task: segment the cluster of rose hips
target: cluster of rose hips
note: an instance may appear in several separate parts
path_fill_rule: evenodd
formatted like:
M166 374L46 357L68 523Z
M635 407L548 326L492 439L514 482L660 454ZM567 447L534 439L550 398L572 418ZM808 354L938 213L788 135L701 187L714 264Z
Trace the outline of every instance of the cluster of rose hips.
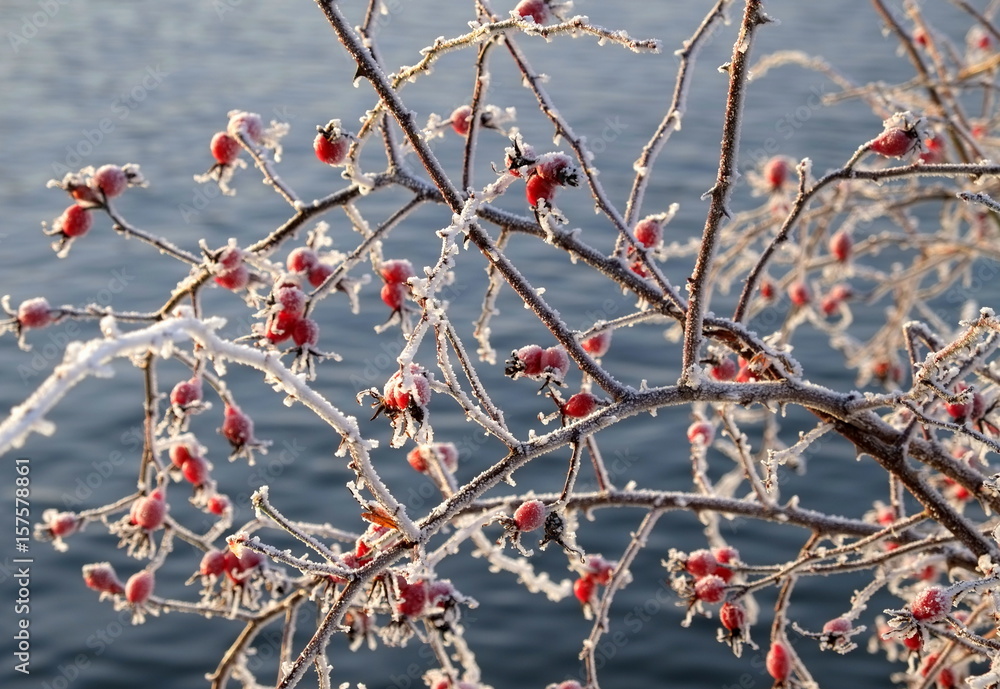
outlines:
M264 328L264 337L270 344L278 344L290 339L300 348L314 347L318 343L319 327L316 321L306 315L306 295L297 281L286 277L277 282L269 298L268 316Z
M402 313L409 290L407 281L416 275L411 262L405 259L384 260L379 269L379 273L384 283L380 292L380 296L385 305L390 308L394 315Z
M375 399L373 419L384 413L395 430L392 447L401 447L405 437L418 438L418 434L426 419L428 405L431 398L431 386L427 371L421 366L411 362L405 368L395 372L386 382L381 393L374 388L359 393L358 400L365 396L369 396Z

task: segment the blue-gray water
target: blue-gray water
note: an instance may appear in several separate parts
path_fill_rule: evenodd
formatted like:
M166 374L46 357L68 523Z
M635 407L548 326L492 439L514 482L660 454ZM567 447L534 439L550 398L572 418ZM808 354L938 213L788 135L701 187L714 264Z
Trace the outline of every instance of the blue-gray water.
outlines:
M38 225L57 216L66 203L61 193L43 187L62 167L138 162L151 187L128 193L119 206L131 221L192 250L201 236L214 245L261 236L285 220L289 209L247 169L237 174L237 198L204 197L210 189L191 180L210 165L206 143L235 107L291 123L281 174L306 199L319 198L342 184L337 172L315 163L310 148L314 126L336 116L354 123L374 101L367 85L351 86L352 68L314 4L300 0L275 3L229 0L8 2L0 6L2 105L0 109L0 291L18 301L41 294L58 304L106 303L121 309L155 309L185 270L138 243L120 241L102 221L59 262ZM13 673L11 608L17 590L5 573L0 580L0 686L33 687L202 687L239 625L172 613L133 629L81 585L83 563L111 559L126 574L137 568L114 549L112 538L92 526L63 555L35 543L31 593L32 675ZM661 55L632 55L613 45L596 50L592 38L521 41L535 68L553 76L549 89L562 113L591 141L606 140L596 162L609 197L623 204L635 155L658 121L673 87L674 51L699 20L708 2L580 2L576 8L599 24L664 41ZM768 686L758 658L738 661L713 639L715 623L702 621L683 631L673 595L663 595L660 560L669 548L700 545L699 523L687 514L663 518L635 567L636 581L617 598L603 672L604 686ZM137 453L128 433L141 422L141 379L122 363L114 379L89 381L76 389L53 415L58 435L33 438L18 456L31 457L33 517L75 495L87 508L132 490ZM555 605L526 594L506 575L491 575L482 561L457 556L443 572L481 602L466 624L487 682L498 688L542 685L578 674L580 642L590 631L573 599ZM335 522L357 512L345 490L346 468L331 456L335 442L301 408L285 409L255 374L234 370L229 384L258 421L259 436L300 444L304 453L288 462L276 451L249 475L244 466L228 466L211 417L198 420L223 490L238 498L267 481L273 498L292 518ZM816 75L787 67L751 88L743 144L749 154L775 139L782 153L813 158L819 170L835 165L881 128L877 117L853 105L820 110L805 106L827 83ZM837 68L856 81L905 79L908 69L862 0L835 3L776 1L766 7L781 23L763 29L757 51L797 48L828 56ZM646 203L651 211L678 200L682 209L669 231L688 237L702 227L705 204L697 199L712 184L726 81L715 69L728 56L735 26L725 27L701 56L684 126L662 159ZM689 471L681 433L689 419L682 412L629 421L601 437L606 454L620 453L628 466L618 485L633 477L641 486L683 488ZM511 253L574 326L585 326L587 312L624 313L632 304L535 242L513 241ZM470 16L458 0L393 0L384 28L383 54L388 65L411 64L435 36L461 33ZM785 489L858 517L881 491L884 479L872 471L870 497L859 493L858 467L846 442L827 442L804 479L789 477ZM93 327L64 325L32 335L33 353L19 352L11 336L0 337L0 411L20 402L54 365L65 340L93 335ZM365 361L378 385L392 366L371 329L385 314L376 289L368 286L360 317L333 306L324 314L324 338L349 361ZM417 686L430 661L412 648L350 654L338 639L332 650L335 681L367 681L369 688ZM671 382L676 359L656 328L617 333L608 366L623 381ZM446 114L470 97L473 55L462 51L442 58L432 76L402 92L410 109ZM845 659L809 649L801 651L818 674L848 686L885 686L888 665L859 651ZM438 252L433 233L449 216L433 209L419 214L391 237L385 252L429 264ZM527 139L544 145L549 131L511 69L497 59L490 103L517 106ZM844 610L857 580L803 583L792 615L816 622ZM600 513L580 536L586 548L615 558L642 514L616 509ZM807 534L742 522L734 524L733 540L753 562L755 547L793 552ZM382 473L419 516L421 479L394 455L375 453ZM470 288L455 298L455 321L467 332L481 300L481 260L472 256L458 277ZM491 372L497 399L523 428L537 411L525 388ZM348 412L365 415L352 401L359 386L335 363L322 371L317 387ZM520 487L552 491L562 480L566 453L556 453L518 474ZM544 336L538 325L522 331L501 317L493 342L500 353ZM197 563L190 552L157 575L164 593L191 597L180 584ZM567 192L562 203L585 232L609 231L590 211L583 192ZM460 480L498 459L496 446L464 454ZM438 438L467 438L469 426L457 415L435 417ZM816 380L845 386L835 360L816 355ZM481 177L502 155L502 138L480 149ZM434 144L454 172L460 149L452 137ZM0 467L4 510L13 504L10 461ZM374 221L386 216L399 196L366 204ZM240 313L236 299L219 292L210 301L226 312ZM351 240L344 216L334 211L332 236ZM0 541L5 563L14 555L9 531ZM966 28L952 16L945 28L959 38ZM519 313L508 293L500 304L504 314ZM168 364L160 372L165 383L181 371ZM560 576L558 556L541 558ZM362 2L341 4L357 18ZM521 211L521 196L502 201ZM174 514L197 517L178 503ZM363 428L386 437L375 422ZM181 204L200 210L182 215Z

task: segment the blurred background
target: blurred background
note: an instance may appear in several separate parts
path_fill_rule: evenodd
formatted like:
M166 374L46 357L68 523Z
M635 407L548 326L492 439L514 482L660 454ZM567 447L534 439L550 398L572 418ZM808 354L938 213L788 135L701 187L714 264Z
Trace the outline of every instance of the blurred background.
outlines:
M134 224L195 252L202 236L215 248L233 237L245 245L287 220L290 210L250 169L237 172L234 198L192 180L212 165L207 143L235 108L291 124L279 173L307 201L342 187L339 171L316 162L310 146L317 126L337 116L350 128L376 102L367 83L352 84L354 68L315 4L299 0L49 1L10 0L0 5L0 84L0 293L19 301L44 294L52 304L101 304L124 310L156 310L187 269L138 242L121 240L101 217L65 259L57 259L39 225L60 215L68 199L45 182L86 165L139 163L150 185L127 193L117 207ZM174 613L136 627L82 586L81 565L110 559L124 578L140 567L93 525L60 554L44 543L32 543L31 677L12 672L12 626L0 621L0 686L61 688L202 687L241 625ZM674 87L675 51L699 23L710 2L578 2L574 10L600 25L664 43L660 54L636 54L592 38L518 39L562 114L589 140L608 196L623 209L636 157L662 116ZM703 547L700 525L690 514L663 517L633 569L636 581L617 597L601 661L603 686L648 686L767 687L770 680L752 649L739 660L714 640L716 620L697 619L689 630L678 626L685 612L666 587L661 561L670 549ZM286 408L254 372L231 367L228 383L274 448L252 468L226 462L219 405L194 422L221 488L237 502L237 524L251 516L246 498L258 486L270 483L272 499L290 518L361 528L343 460L332 457L338 441L302 407ZM141 376L121 361L113 379L91 380L73 390L51 417L59 429L54 437L33 437L16 455L31 459L33 522L49 507L86 510L134 490L142 414ZM574 598L554 604L524 591L510 574L491 574L483 561L459 554L441 572L481 603L465 619L486 682L496 687L536 686L580 676L579 646L590 630ZM840 165L881 129L881 119L853 100L822 108L818 99L835 89L823 76L786 66L753 83L748 95L741 170L748 171L772 152L813 159L816 172ZM363 288L361 314L352 315L341 297L328 299L318 311L323 347L338 351L346 362L323 365L315 386L384 443L373 457L381 474L417 517L436 504L427 482L387 447L387 424L354 403L355 393L388 378L401 345L398 329L377 336L372 329L387 318L375 281ZM698 60L685 119L657 166L643 212L660 212L676 201L681 210L667 229L667 242L699 236L707 205L700 198L714 180L727 82L716 68L730 56L739 13L717 32ZM765 8L778 22L762 29L755 55L791 48L822 56L854 83L905 81L912 73L866 1L828 3L773 0ZM622 468L613 480L651 488L684 489L691 483L684 430L690 409L625 421L599 437L605 454ZM508 249L516 264L575 328L627 313L634 305L600 278L536 241L516 237ZM800 493L805 505L858 517L885 491L882 473L838 439L817 445L806 475L781 475L782 494ZM381 52L389 68L415 63L435 37L463 34L473 16L469 4L448 0L389 0L379 29ZM0 337L0 413L23 400L57 364L67 341L97 336L93 323L65 323L30 335L31 352L21 352L10 334ZM339 637L330 645L335 681L366 682L369 689L417 687L434 661L418 646L351 653ZM605 362L612 374L633 385L675 382L678 350L656 326L617 332ZM475 50L448 54L401 96L421 121L435 112L444 117L471 98ZM517 126L539 151L561 148L502 50L494 53L489 104L518 108ZM817 675L851 687L885 687L890 668L883 657L859 650L846 657L820 653L811 641L798 649ZM385 256L429 266L440 248L433 232L449 222L450 213L430 207L415 214L385 242ZM791 615L809 629L846 610L860 578L801 582ZM459 412L433 409L436 439L454 441L463 452L457 478L468 479L503 455L499 447L472 432ZM492 394L518 432L540 427L536 414L545 408L532 383L504 379L501 363L480 366ZM736 519L726 535L750 563L793 554L808 534ZM587 550L616 560L642 513L608 509L582 525L579 538ZM483 298L482 257L463 253L451 297L453 321L469 336ZM492 339L500 357L529 342L553 343L505 290ZM594 245L610 251L614 236L583 190L565 190L558 205ZM843 390L854 383L837 356L807 338L795 350L814 380ZM194 599L198 592L184 585L200 555L181 545L158 576L158 594ZM538 459L517 475L519 491L561 488L568 450ZM212 288L205 304L232 319L224 332L234 337L246 333L248 312L236 295ZM943 2L925 9L942 33L960 45L970 23ZM478 150L477 184L491 181L490 163L502 163L506 138L486 132ZM373 226L391 214L407 197L391 190L358 204ZM257 658L260 682L273 682L278 634L273 628L261 636ZM0 599L6 610L17 594L10 573L13 538L0 538ZM205 528L204 516L183 501L186 484L172 488L172 513L197 531ZM449 131L433 145L449 171L460 171L462 142ZM325 215L336 248L350 249L353 235L342 212ZM563 555L549 550L535 560L556 579L570 577ZM0 504L13 506L13 462L0 463ZM665 264L673 284L682 284L690 265L683 259ZM164 390L186 375L168 361L159 370ZM788 413L787 438L811 426L807 415ZM760 203L743 184L732 201L738 211ZM882 323L880 312L855 314L862 334ZM520 186L498 205L526 213ZM375 144L367 146L367 170L383 165ZM340 3L357 24L365 3ZM987 288L974 296L987 306L997 293ZM763 623L753 636L767 642Z

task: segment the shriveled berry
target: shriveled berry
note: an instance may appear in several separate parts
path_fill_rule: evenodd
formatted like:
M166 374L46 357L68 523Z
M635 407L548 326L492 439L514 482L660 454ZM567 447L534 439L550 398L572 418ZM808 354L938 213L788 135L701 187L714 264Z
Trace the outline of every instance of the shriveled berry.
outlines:
M116 165L104 165L97 169L93 177L93 184L99 188L106 198L111 198L119 196L128 187L128 178L124 170L120 167Z
M182 407L201 401L202 397L202 379L198 376L185 381L181 381L175 385L170 394L170 403Z
M379 272L383 280L387 283L404 283L415 274L412 263L406 259L391 259L383 262L379 268Z
M604 330L586 339L581 342L581 347L590 354L595 357L601 357L609 351L613 330Z
M42 328L51 324L54 320L51 308L47 300L43 297L36 297L22 302L18 308L17 317L18 323L24 328Z
M242 447L253 440L254 430L253 421L238 407L226 404L224 410L224 421L220 430L223 436L235 447Z
M224 165L231 165L238 158L241 148L240 144L236 139L225 132L218 132L213 137L210 143L210 150L212 155L219 164Z
M152 594L155 583L155 578L151 570L143 570L132 575L125 585L125 596L128 602L134 604L140 604L146 602Z
M289 271L299 273L309 271L318 265L319 261L317 254L311 249L307 247L298 247L289 254L286 260L286 264Z
M472 111L471 105L462 105L455 109L449 117L449 121L454 131L461 136L466 136L470 130Z
M790 673L791 665L790 658L787 650L781 642L774 642L768 652L765 661L765 665L768 672L776 681L782 682L788 679Z
M594 412L598 405L598 398L590 393L583 392L575 394L568 399L562 409L562 412L565 416L573 418L581 418L589 415Z
M694 586L694 594L696 599L709 603L715 603L719 602L724 598L726 589L726 581L718 575L710 574L697 580Z
M926 622L936 622L942 620L950 613L952 606L952 598L941 586L931 586L917 594L910 605L911 611L915 619Z
M72 238L84 236L90 229L92 224L92 217L86 208L77 204L73 204L67 208L59 218L57 218L54 224L54 230L61 233L66 237Z
M522 503L515 511L513 515L514 522L519 530L525 532L532 531L539 528L544 524L547 512L545 504L541 500L534 499Z

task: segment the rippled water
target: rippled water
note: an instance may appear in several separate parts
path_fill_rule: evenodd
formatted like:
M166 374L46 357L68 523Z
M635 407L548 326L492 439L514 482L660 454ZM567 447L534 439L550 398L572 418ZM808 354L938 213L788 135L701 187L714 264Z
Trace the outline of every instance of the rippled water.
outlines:
M342 184L337 172L315 164L310 149L314 126L336 116L353 123L372 102L368 86L351 87L352 68L316 8L306 1L53 2L6 2L0 7L2 104L0 108L0 291L19 300L44 293L53 303L103 303L122 309L155 309L185 270L153 256L147 246L117 239L101 226L58 262L39 231L39 221L59 214L64 198L43 186L64 167L129 161L141 163L151 186L123 198L120 209L135 223L192 250L201 236L215 247L229 238L255 239L284 221L289 209L248 171L239 173L236 199L212 196L191 178L209 166L206 143L235 107L291 123L282 175L306 200L323 196ZM99 529L91 528L62 556L36 543L31 594L32 675L12 674L9 612L0 617L0 685L67 687L201 686L237 630L231 623L174 614L133 629L80 585L79 567L106 558L132 570ZM654 128L672 89L676 46L695 26L706 3L580 2L576 6L598 23L664 39L661 55L625 55L614 45L596 51L590 38L521 42L535 67L552 76L550 91L560 109L595 145L602 183L613 200L625 199L635 154ZM689 515L664 517L634 569L637 581L619 596L605 652L604 686L767 686L759 662L736 661L715 642L712 622L679 629L680 611L662 589L660 560L669 548L700 543L700 525ZM72 499L91 507L134 487L135 430L141 422L141 380L134 370L119 365L113 380L88 381L72 392L54 414L58 435L32 439L19 455L31 458L34 514ZM469 617L469 636L488 681L497 687L540 686L577 673L579 642L589 632L573 599L553 605L523 594L507 576L491 576L480 560L454 557L444 571L482 603ZM285 409L253 373L237 372L229 383L258 421L259 435L304 448L295 459L275 452L248 478L244 468L225 466L223 447L212 448L222 489L243 498L264 481L291 518L334 521L356 511L342 487L349 473L331 454L337 443L301 409ZM786 68L751 88L743 146L752 160L773 141L781 153L812 156L819 170L844 160L881 125L870 113L849 104L827 109L811 107L826 82L814 75ZM694 236L703 224L705 204L697 199L712 183L726 81L714 68L727 58L735 26L720 32L699 61L687 119L661 163L646 203L652 208L679 201L682 208L670 231ZM795 47L824 55L854 80L905 78L906 66L883 37L866 1L824 3L775 0L767 8L781 23L762 30L758 52ZM360 317L331 306L323 328L345 360L366 362L353 378L335 364L325 368L316 387L352 413L354 392L384 379L395 351L370 334L385 312L375 290L368 288ZM625 476L651 487L684 487L689 471L679 435L687 416L662 412L655 421L632 419L602 436L606 453L620 455ZM577 327L585 325L587 312L624 313L632 304L535 242L513 241L510 251L526 274ZM382 50L388 64L409 64L435 36L459 34L469 17L455 0L392 0ZM67 324L33 336L33 354L22 354L9 336L0 339L0 410L17 403L51 370L67 340L93 336L93 327ZM805 479L788 478L788 488L857 516L867 504L850 447L834 441L824 446ZM332 650L336 680L369 681L369 687L415 687L431 661L411 648L350 655L338 639ZM612 372L629 383L673 380L673 350L655 329L616 334ZM430 78L402 92L417 114L447 113L470 97L472 54L463 51L443 58ZM429 264L438 253L433 231L449 221L447 212L423 210L392 236L386 252ZM518 107L528 140L544 142L549 133L511 69L495 68L490 102ZM642 514L616 509L602 512L580 537L587 549L617 554ZM818 657L814 668L846 686L884 686L885 669L877 659L856 653L850 659ZM857 581L803 583L793 615L816 619L839 610ZM749 558L760 547L792 552L807 534L737 521L733 537ZM481 260L472 256L458 272L454 320L467 332L481 302ZM419 515L423 484L394 456L375 454L380 471ZM526 429L537 411L520 386L487 372L514 425ZM517 477L521 486L551 491L561 485L565 459L559 452L528 467ZM542 336L541 329L500 319L493 340L500 353ZM157 576L164 594L181 596L195 559L177 558ZM578 191L564 203L586 233L608 232ZM498 457L490 444L464 454L459 478L468 478ZM475 440L462 418L436 418L438 436ZM499 137L480 149L480 180L503 154ZM373 221L386 216L402 198L391 195L365 203ZM455 171L459 145L447 137L434 146ZM816 361L827 382L843 384L835 362ZM346 220L331 213L332 237L350 241ZM217 294L210 301L223 311L240 312L232 295ZM5 610L14 596L13 583L2 574L0 597ZM202 438L212 438L217 420L199 419ZM559 575L561 560L551 552L540 559ZM260 662L273 658L273 639L265 636ZM519 313L509 294L500 303L503 314ZM366 423L365 431L384 438L384 428ZM517 194L500 204L521 211ZM873 472L871 495L878 495L882 480ZM807 338L796 352L809 363ZM946 28L959 37L965 29L958 22ZM165 364L162 380L181 371ZM12 557L8 535L0 553ZM2 505L14 503L7 487ZM341 3L357 16L356 3Z

